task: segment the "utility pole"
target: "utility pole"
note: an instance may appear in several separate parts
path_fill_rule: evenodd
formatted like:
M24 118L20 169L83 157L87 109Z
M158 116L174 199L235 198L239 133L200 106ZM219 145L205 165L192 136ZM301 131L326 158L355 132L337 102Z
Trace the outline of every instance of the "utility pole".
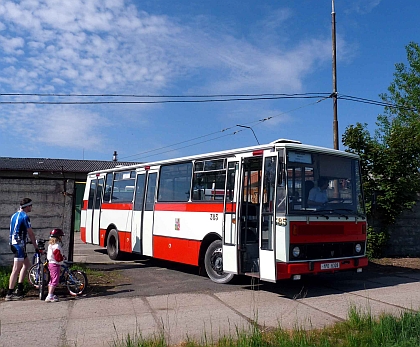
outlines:
M333 106L333 137L334 149L339 149L338 121L337 112L337 83L336 60L336 30L335 11L334 0L332 0L332 58L332 74L333 90L332 94Z

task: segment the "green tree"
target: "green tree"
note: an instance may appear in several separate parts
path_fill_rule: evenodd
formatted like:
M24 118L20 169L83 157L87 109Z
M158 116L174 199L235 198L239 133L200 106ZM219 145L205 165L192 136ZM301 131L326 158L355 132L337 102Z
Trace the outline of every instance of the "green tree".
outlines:
M380 95L381 99L389 105L385 107L384 114L378 116L376 124L377 128L373 137L367 129L367 124L358 123L347 127L343 136L343 142L350 152L359 154L361 159L368 218L370 224L368 239L368 250L370 256L379 256L388 236L388 226L394 223L401 212L414 206L420 189L420 111L420 46L412 41L406 47L408 65L401 63L395 64L394 80L388 88L388 92Z

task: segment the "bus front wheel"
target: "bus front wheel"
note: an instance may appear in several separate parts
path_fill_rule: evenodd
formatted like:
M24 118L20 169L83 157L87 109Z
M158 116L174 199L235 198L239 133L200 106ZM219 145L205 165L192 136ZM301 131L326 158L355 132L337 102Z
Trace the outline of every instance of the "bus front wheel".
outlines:
M206 251L204 261L206 272L209 278L214 282L221 284L225 284L229 282L234 278L234 274L223 272L222 244L222 240L214 240L209 246Z
M107 240L107 252L110 259L115 260L119 259L121 257L121 253L119 249L119 245L118 232L114 229L113 229L109 232Z

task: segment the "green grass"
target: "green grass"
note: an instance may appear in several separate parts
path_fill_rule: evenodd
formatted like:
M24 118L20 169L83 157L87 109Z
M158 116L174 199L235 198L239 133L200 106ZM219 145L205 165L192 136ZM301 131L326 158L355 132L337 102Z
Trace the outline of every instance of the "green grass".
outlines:
M9 285L9 280L11 272L12 267L10 266L0 266L0 297L4 296L7 294L7 290ZM24 285L24 291L26 291L30 288L30 284L28 280L26 279L25 278Z
M188 339L179 346L192 347L416 347L420 346L420 312L403 312L399 316L385 315L375 318L369 313L362 312L353 307L349 311L348 320L323 329L308 330L297 328L291 331L285 330L280 327L263 332L257 325L252 326L250 332L241 332L237 331L235 336L223 336L215 341L199 343ZM168 347L163 334L150 339L145 339L141 336L129 336L114 342L114 347Z
M11 272L12 266L0 266L0 297L4 297L7 293L7 291L9 284L9 280ZM80 270L85 272L89 278L95 280L96 278L100 278L104 276L104 273L101 271L88 268L85 264L72 264L72 269ZM25 278L24 285L24 292L28 292L32 287L27 278Z

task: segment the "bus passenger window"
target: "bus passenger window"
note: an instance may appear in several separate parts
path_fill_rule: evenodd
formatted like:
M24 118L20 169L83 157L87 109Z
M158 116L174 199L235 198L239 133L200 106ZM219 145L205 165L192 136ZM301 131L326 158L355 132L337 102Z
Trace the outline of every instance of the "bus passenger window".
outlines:
M225 159L213 159L215 160L196 161L194 165L194 169L192 189L191 199L194 201L223 201L225 192L226 168L226 164Z

